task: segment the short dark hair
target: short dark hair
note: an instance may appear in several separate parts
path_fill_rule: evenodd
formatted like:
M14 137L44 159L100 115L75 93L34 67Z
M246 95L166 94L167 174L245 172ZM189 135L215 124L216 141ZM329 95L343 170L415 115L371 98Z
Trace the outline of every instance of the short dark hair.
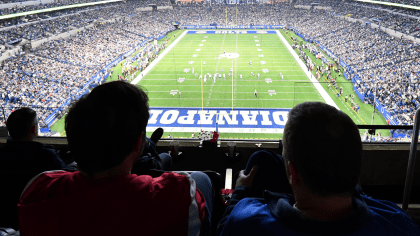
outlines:
M145 92L134 85L121 81L114 81L99 86L93 89L89 94L84 96L72 105L65 119L65 126L69 147L72 154L80 169L89 175L112 168L122 163L129 153L133 150L140 135L145 131L149 116L148 98Z
M361 170L362 152L361 138L357 127L350 117L341 111L329 105L318 102L305 102L296 106L289 112L288 119L284 131L284 150L283 154L286 160L293 162L300 174L305 184L311 192L325 197L348 193L352 193L358 183Z
M6 126L10 136L13 140L20 140L26 138L30 133L30 131L32 126L37 124L37 121L36 116L37 118L36 112L30 108L25 107L17 110L11 113L8 118L6 122Z

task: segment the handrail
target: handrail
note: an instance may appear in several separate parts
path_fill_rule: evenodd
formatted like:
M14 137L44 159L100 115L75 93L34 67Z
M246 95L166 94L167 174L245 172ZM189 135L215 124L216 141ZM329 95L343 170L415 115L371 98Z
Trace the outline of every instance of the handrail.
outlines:
M357 125L358 129L411 129L409 130L413 129L413 127L412 125Z
M412 184L414 173L415 162L417 149L419 132L419 128L420 120L419 118L420 114L420 109L416 111L416 112L413 131L412 142L411 142L409 158L408 162L406 178L404 189L403 202L402 206L403 210L407 210L410 198Z

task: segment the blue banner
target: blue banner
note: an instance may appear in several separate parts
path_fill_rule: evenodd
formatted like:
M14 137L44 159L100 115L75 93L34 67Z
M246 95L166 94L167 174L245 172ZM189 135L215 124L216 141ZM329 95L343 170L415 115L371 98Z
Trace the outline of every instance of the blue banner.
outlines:
M398 122L391 118L391 115L390 115L379 101L375 99L375 106L376 108L386 120L390 120L390 125L398 125Z
M173 108L163 107L161 108L155 107L150 109L150 116L148 124L148 127L178 127L201 128L216 128L216 122L219 128L278 128L283 129L287 120L288 114L291 109L271 109L235 108L234 110L227 108L208 108L203 110L200 108Z

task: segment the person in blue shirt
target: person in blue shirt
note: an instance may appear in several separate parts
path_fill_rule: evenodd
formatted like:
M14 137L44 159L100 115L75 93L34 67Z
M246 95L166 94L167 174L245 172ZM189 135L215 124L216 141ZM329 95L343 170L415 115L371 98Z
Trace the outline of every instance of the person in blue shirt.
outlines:
M217 229L217 235L245 236L250 235L361 235L420 235L420 229L412 219L400 208L392 202L373 199L365 195L358 184L361 171L362 157L362 147L361 138L357 127L350 117L344 113L329 105L318 102L305 102L294 107L289 113L283 135L283 141L282 156L265 150L252 154L245 169L239 173L231 200Z

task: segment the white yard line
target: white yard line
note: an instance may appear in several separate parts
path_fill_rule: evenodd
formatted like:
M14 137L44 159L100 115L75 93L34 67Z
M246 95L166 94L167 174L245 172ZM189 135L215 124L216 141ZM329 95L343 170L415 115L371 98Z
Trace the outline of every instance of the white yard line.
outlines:
M312 92L281 92L281 94L295 94L299 93L306 94L318 94L318 92L314 92L316 91ZM172 91L158 91L160 90L154 91L149 90L146 92L151 93L169 93ZM226 92L224 91L213 91L213 93L217 93L226 94ZM251 92L249 91L247 92L236 92L234 93L241 94L248 94ZM201 91L188 91L188 93L200 93L203 91L199 90ZM269 94L269 92L258 92L264 94ZM227 86L225 87L230 87L231 89L231 86ZM311 87L313 86L309 86L307 87Z
M147 74L156 64L160 62L160 61L172 48L176 46L176 45L185 35L189 31L184 31L176 40L159 55L153 62L132 81L131 84L135 84L139 83L142 78L147 75Z
M211 78L210 81L211 85L208 98L206 102L206 107L208 107L210 103L213 90L213 88L215 83L211 81ZM219 54L220 55L223 50L223 47L225 39L226 34L224 34L224 36ZM219 61L220 63L220 57L217 61L216 68L214 72L215 73L217 73L218 69Z
M273 98L269 99L257 99L259 100L253 99L236 99L237 101L241 100L242 101L279 101L300 101L304 102L309 100L305 99L280 99ZM153 98L153 100L166 100L175 99L172 97L168 98ZM181 99L186 100L197 100L197 98L184 98L184 97ZM225 101L228 99L212 99L210 100L219 101ZM311 101L316 101L323 102L324 100L319 99L319 100L312 99ZM252 93L253 95L253 92L247 92L250 94ZM231 109L231 107L227 107L227 109ZM210 107L205 107L208 108Z
M338 107L325 90L321 85L314 77L310 71L309 72L306 66L301 60L297 54L292 48L290 45L280 32L277 29L277 34L289 51L293 56L304 72L313 84L320 94L327 104L328 104L335 107L336 109L340 110Z
M173 85L147 85L147 87L156 86L163 87L168 86L173 87ZM255 87L255 85L236 85L239 87ZM293 88L296 86L276 86L276 88L280 87L284 88L289 87L289 88ZM215 85L213 86L220 87L225 87L228 85ZM201 85L182 85L185 86L194 86L201 87ZM272 87L272 85L266 85L264 86L259 86L262 87ZM313 87L312 85L310 86L300 86L301 88L304 87ZM272 80L275 81L282 81L280 80ZM248 80L243 80L246 81ZM238 79L237 81L239 81ZM251 81L250 79L249 81Z

